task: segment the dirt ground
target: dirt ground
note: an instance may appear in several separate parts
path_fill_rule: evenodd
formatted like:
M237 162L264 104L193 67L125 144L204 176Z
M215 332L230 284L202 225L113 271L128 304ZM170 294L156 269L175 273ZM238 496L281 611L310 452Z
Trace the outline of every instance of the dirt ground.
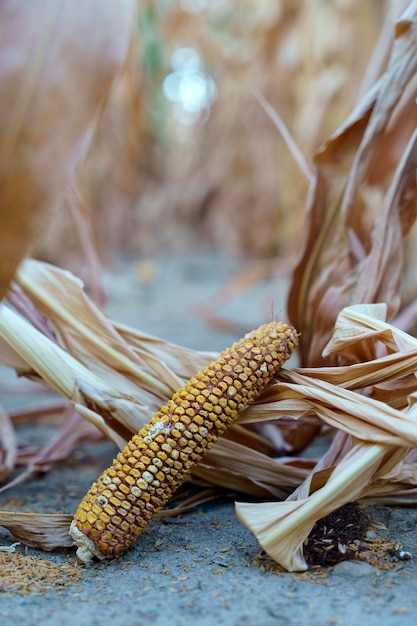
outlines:
M411 560L400 561L390 570L378 570L367 563L343 562L321 575L295 575L271 571L266 560L260 557L260 548L252 534L238 522L234 512L234 493L226 495L181 516L153 522L134 547L123 557L108 564L98 563L88 568L79 566L74 577L64 576L63 584L37 594L22 595L16 590L3 588L0 568L0 625L5 626L20 623L27 625L68 626L82 624L123 626L211 626L215 624L230 626L331 625L356 625L363 620L369 626L414 625L417 614L417 576L413 555L417 555L417 509L378 506L369 509L373 519L382 522L388 529L379 531L411 553ZM211 304L217 290L238 267L238 263L212 257L199 257L192 259L168 259L157 262L155 278L148 285L140 281L136 265L128 265L106 276L105 283L110 295L108 310L111 316L140 329L196 349L220 350L237 338L237 334L212 331L195 312L196 303ZM7 510L17 510L72 513L91 483L112 460L115 450L110 441L82 446L65 462L48 473L0 495L0 506ZM224 305L219 312L248 330L271 318L271 310L279 317L284 314L285 280L274 279L252 289ZM69 550L47 553L18 545L18 552L36 557L56 566L75 563L74 552ZM14 376L4 370L0 376L2 391L0 401L7 407L34 402L30 396L21 397L7 390L8 381L14 386ZM36 428L25 427L18 435L28 442L50 437L52 427L47 424ZM8 532L0 527L0 545L8 545L14 541Z

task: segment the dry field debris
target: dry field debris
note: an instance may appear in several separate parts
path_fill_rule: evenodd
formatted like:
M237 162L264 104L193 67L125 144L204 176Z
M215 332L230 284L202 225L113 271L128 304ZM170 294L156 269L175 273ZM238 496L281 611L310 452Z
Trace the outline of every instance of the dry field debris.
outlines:
M62 564L54 563L47 559L31 556L18 551L0 549L0 593L17 593L21 595L34 595L43 594L50 590L59 591L71 585L75 585L82 580L82 572L74 559L70 562Z
M349 530L362 524L352 503L416 504L417 492L417 338L416 228L417 206L417 109L415 103L417 80L417 0L392 3L353 107L339 128L323 143L303 169L309 184L302 243L291 277L288 299L288 322L299 332L299 367L279 368L269 385L240 415L214 446L191 468L192 452L184 460L191 481L240 493L235 510L240 521L253 532L267 555L284 570L305 572L314 555L335 557L336 546L320 524L323 518L342 524L336 558L355 550L361 558L360 537L348 543ZM113 320L105 311L97 276L97 258L87 221L83 219L83 197L74 180L96 121L132 50L135 2L119 2L115 22L114 3L103 2L99 17L89 0L80 14L77 3L66 3L62 13L45 4L45 21L30 19L41 3L34 0L25 14L12 11L8 2L1 6L11 30L26 29L36 55L25 49L19 58L31 58L30 68L2 65L3 98L15 97L19 107L0 106L2 127L1 198L6 214L2 237L13 245L0 247L0 295L7 295L0 304L0 362L61 396L64 402L57 410L61 420L55 439L34 453L20 451L13 422L25 417L0 410L1 465L2 492L68 456L80 441L102 434L122 450L136 432L149 437L145 424L190 379L219 355L182 347ZM55 67L52 53L71 42L72 54L59 57L86 64L80 38L71 39L70 25L86 19L96 37L90 40L91 63L98 81L93 92L80 86L80 97L66 123L67 141L57 143L53 127L41 137L30 124L39 115L39 129L44 121L41 102L53 102L55 72L72 75L68 68ZM88 291L73 273L42 261L24 257L48 208L64 190L72 198L78 232L90 269ZM73 545L68 532L73 512L64 515L36 514L0 510L0 522L25 544L48 549ZM381 563L381 551L402 559L401 547L375 542L368 545L368 559ZM327 440L327 451L317 459L300 454L319 436ZM34 97L36 77L48 79L42 97ZM244 223L245 233L258 233L250 216ZM230 168L245 173L244 164L233 159ZM60 92L64 102L72 101L71 80L67 81L71 93ZM268 111L268 102L257 89L259 103ZM32 159L34 143L43 160ZM217 228L229 237L239 230ZM275 36L283 24L277 16ZM338 520L340 510L347 512L346 519ZM19 181L27 180L24 195ZM60 116L47 118L56 124ZM30 137L29 150L23 139Z

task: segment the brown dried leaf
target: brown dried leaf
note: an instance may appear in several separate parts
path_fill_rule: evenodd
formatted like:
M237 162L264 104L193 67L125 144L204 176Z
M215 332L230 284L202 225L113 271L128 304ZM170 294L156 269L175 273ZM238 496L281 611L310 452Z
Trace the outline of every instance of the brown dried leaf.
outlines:
M62 514L49 514L33 513L11 512L0 510L0 525L8 529L18 541L21 541L27 545L49 551L61 547L69 547L73 545L73 541L69 534L69 527L72 519L72 515Z
M217 445L213 447L200 464L193 469L193 474L210 482L236 491L245 492L253 495L267 497L272 495L276 498L283 498L306 477L306 467L297 467L286 464L284 460L273 459L264 454L229 439L221 438ZM222 480L219 480L218 472L221 472Z
M316 155L317 174L315 187L308 209L308 225L302 255L294 273L289 299L289 312L292 322L301 333L301 353L302 365L323 365L322 351L329 339L338 313L350 303L383 301L388 303L388 315L391 319L400 306L399 291L403 269L402 240L417 216L415 168L417 164L416 138L414 131L417 120L414 98L417 64L417 2L413 1L396 24L394 41L390 54L387 71L364 97L345 123Z
M270 400L274 390L278 391L277 404L282 410L294 408L294 417L311 409L326 422L340 430L330 448L306 479L284 503L264 503L260 505L237 503L236 508L239 519L254 533L267 553L286 569L300 571L307 568L303 553L303 544L316 522L344 504L363 498L373 501L386 500L412 503L415 496L417 432L415 418L417 406L417 379L414 375L414 387L408 395L406 408L403 412L373 398L325 381L326 376L331 376L333 383L337 383L337 369L343 370L339 374L341 379L348 368L322 368L322 380L314 376L314 369L306 371L310 376L302 375L302 368L296 372L282 371L280 378L287 382L279 383L269 394ZM392 350L398 351L396 363L392 355L353 367L357 375L362 368L361 386L366 387L376 381L395 378L395 367L401 383L404 372L401 362L401 355L407 364L406 371L415 371L415 351L417 340L383 321L386 306L377 305L355 305L342 311L336 324L334 336L329 346L329 351L347 353L354 359L357 346L363 340L372 354L372 342L381 341ZM352 386L359 382L358 376L349 378ZM388 374L383 373L384 365L388 365ZM408 448L414 450L408 456ZM365 369L370 374L367 380Z

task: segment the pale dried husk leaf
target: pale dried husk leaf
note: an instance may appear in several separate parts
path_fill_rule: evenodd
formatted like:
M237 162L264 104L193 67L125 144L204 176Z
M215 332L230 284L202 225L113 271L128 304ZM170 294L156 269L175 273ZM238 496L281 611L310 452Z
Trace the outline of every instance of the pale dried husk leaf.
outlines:
M385 455L390 452L390 446L359 444L336 466L324 486L306 497L279 503L274 502L257 504L236 502L236 512L240 521L254 533L262 547L276 562L289 571L304 571L308 567L303 557L302 546L312 529L316 521L324 517L343 504L359 499L375 472L380 467Z
M361 388L395 378L394 355L397 360L397 381L399 385L404 372L417 371L417 361L414 354L416 339L397 329L381 319L386 308L379 305L356 305L342 310L336 323L335 332L328 349L337 351L346 356L355 357L354 347L362 341L370 348L371 342L381 341L389 350L399 350L396 354L346 368L321 368L321 380L313 376L316 370L310 369L305 376L302 370L281 373L281 378L291 382L280 382L269 391L273 398L276 392L277 404L284 403L294 418L311 410L327 423L346 435L335 439L329 452L291 496L283 503L272 502L259 505L240 503L236 505L238 517L257 537L261 545L271 557L288 570L299 571L307 569L302 550L303 544L317 521L346 503L363 498L367 501L382 501L386 495L395 502L395 491L399 489L399 502L411 502L415 501L415 454L407 458L409 449L417 448L416 410L417 379L414 375L413 391L408 394L406 409L399 410L373 398L338 385L336 378L339 369L341 378L346 369L360 369ZM358 376L353 376L346 384L358 387ZM401 355L407 363L406 369L401 366ZM384 363L388 363L389 373L384 372ZM367 368L370 374L369 378L364 374ZM326 378L333 379L333 385Z

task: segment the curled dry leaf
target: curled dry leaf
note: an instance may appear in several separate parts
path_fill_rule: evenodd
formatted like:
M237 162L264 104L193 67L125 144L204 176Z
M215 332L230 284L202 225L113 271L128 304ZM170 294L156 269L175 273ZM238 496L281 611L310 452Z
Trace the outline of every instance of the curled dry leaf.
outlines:
M404 271L403 240L417 216L416 185L417 147L415 129L417 122L417 112L412 95L417 81L417 1L412 1L395 23L393 44L384 34L384 44L389 46L385 71L368 90L347 120L315 156L316 180L307 211L308 224L301 255L293 275L288 304L290 319L301 334L301 365L316 366L335 361L330 355L323 357L322 352L330 337L338 314L344 307L352 303L387 302L388 317L392 318L399 310L401 281Z
M48 264L28 259L23 263L16 276L16 280L54 327L59 335L62 345L96 373L109 375L110 369L117 378L117 386L122 390L125 385L128 392L133 391L129 381L142 382L141 393L147 388L159 394L159 399L163 400L177 389L188 375L189 371L196 371L207 363L212 353L198 353L170 344L173 353L171 359L166 349L167 343L155 338L117 324L108 318L85 294L82 282L70 273ZM159 407L160 402L154 400L151 409ZM162 350L158 350L158 344L163 344ZM168 365L176 366L176 372ZM150 394L147 399L152 402Z
M229 489L251 494L260 497L268 497L273 496L278 499L284 497L304 479L308 470L308 464L299 467L291 464L292 459L275 459L234 441L224 438L210 452L208 456L192 471L196 476ZM217 477L220 471L223 478Z
M254 533L263 549L278 563L289 571L302 571L308 569L302 553L302 546L316 522L344 504L358 499L367 484L389 450L389 446L360 444L353 449L333 471L325 485L307 497L280 503L275 502L255 504L236 502L236 513L241 522Z
M410 487L409 497L414 499L416 470L411 458L405 462L409 448L417 448L416 406L417 380L414 376L414 391L408 395L408 404L405 411L401 411L375 399L313 377L312 369L308 371L309 376L302 375L302 369L297 372L284 372L283 377L291 383L281 382L276 385L278 398L289 408L295 399L293 415L298 411L313 410L325 422L346 433L334 441L326 459L324 456L304 482L286 501L257 504L236 503L237 516L257 537L261 545L270 556L289 571L301 571L308 568L303 555L303 544L317 521L343 505L361 498L371 499L394 493L399 483L402 497ZM398 358L405 347L404 359L408 361L410 346L417 347L417 340L380 319L383 308L378 305L356 305L342 311L336 324L335 334L329 346L329 352L337 346L341 353L354 353L354 345L361 342L381 341L391 349L398 349ZM388 357L379 359L377 368L374 362L360 364L361 369L367 367L375 382L375 372L380 372L380 380L385 380L383 365L387 362L390 368L389 376L395 376ZM324 377L337 373L338 368L323 368ZM361 382L365 388L370 381L364 375ZM398 366L398 376L401 381L403 369ZM373 319L370 314L373 310L377 314ZM350 328L347 319L353 319Z
M104 0L99 3L89 0L33 0L28 3L6 0L0 4L0 193L2 224L2 244L0 250L0 299L4 296L17 266L35 240L46 228L52 211L59 207L68 182L74 174L89 146L97 117L108 96L114 80L123 68L130 46L136 3L132 0Z

